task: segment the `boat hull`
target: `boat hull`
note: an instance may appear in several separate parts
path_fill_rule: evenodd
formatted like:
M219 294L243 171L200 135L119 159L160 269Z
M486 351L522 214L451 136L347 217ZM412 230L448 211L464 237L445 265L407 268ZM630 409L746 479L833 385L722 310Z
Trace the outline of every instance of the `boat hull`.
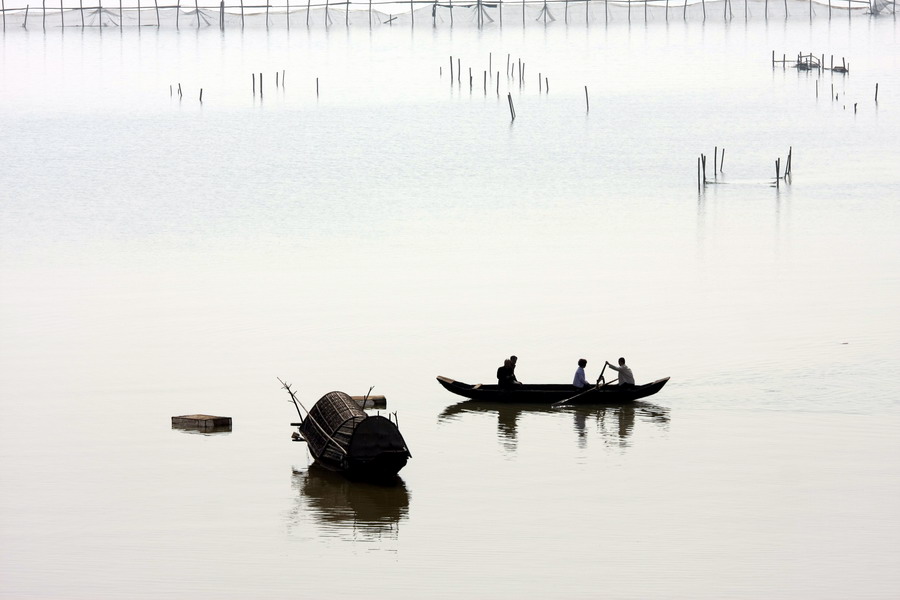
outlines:
M549 404L562 403L574 405L591 404L616 404L633 401L658 393L668 381L668 377L646 384L631 386L608 385L591 387L587 389L580 389L571 385L559 384L519 384L509 388L504 388L491 384L487 385L481 384L471 385L440 376L436 379L447 391L477 401L517 404Z

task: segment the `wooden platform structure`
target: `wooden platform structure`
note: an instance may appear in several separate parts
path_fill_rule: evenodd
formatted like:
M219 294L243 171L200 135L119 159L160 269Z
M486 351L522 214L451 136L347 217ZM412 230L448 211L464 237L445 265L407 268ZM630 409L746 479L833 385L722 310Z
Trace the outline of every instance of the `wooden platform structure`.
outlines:
M196 429L206 431L230 431L232 426L232 417L217 416L202 414L194 414L192 415L174 416L171 418L172 424L172 428L183 429Z

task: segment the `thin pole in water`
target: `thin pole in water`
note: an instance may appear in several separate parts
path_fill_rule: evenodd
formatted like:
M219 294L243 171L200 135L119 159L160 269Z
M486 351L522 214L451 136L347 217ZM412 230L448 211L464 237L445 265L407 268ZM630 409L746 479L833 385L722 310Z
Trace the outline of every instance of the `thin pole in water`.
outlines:
M698 195L701 191L701 159L698 155L697 162L697 175L698 191Z
M876 83L875 90L875 101L876 105L878 101L878 93L879 85L880 84Z
M514 121L516 117L513 102L511 95L511 93L508 93L508 101L512 120Z
M586 108L586 112L589 112L589 101L588 88L585 84L584 88L585 94Z

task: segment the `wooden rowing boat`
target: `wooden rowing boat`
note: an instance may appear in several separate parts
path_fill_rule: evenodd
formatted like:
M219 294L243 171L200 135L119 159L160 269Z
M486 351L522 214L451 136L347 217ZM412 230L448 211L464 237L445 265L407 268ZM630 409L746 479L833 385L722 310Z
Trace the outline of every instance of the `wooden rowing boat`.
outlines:
M629 402L650 396L659 392L668 381L669 376L650 383L632 386L623 386L612 384L592 386L585 388L577 388L573 385L561 384L518 384L506 388L493 384L468 384L438 375L437 381L450 392L469 399L487 402L512 403L557 404L607 404Z

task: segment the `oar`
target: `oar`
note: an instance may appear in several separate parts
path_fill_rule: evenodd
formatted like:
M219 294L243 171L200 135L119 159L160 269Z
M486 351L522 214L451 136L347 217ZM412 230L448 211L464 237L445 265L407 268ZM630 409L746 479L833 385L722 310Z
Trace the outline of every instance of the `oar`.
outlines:
M601 380L603 380L603 377L607 363L605 362L600 375L597 380L597 384L600 384Z
M569 398L553 403L550 407L555 407L564 405L577 398L583 395L595 390L598 386L591 386L583 391Z

